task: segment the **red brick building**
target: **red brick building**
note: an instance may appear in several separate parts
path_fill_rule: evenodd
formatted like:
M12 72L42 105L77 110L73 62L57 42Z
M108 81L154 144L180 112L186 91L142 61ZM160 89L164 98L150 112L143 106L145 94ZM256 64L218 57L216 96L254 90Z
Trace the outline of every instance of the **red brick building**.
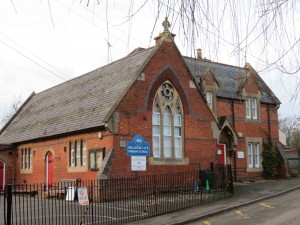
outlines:
M231 164L238 179L259 179L263 177L262 158L263 143L270 137L273 142L278 142L278 117L277 112L280 102L252 67L248 63L244 68L227 65L203 59L199 50L196 58L183 57L174 43L174 35L166 28L156 39L156 45L148 49L139 48L123 58L98 69L37 94L33 93L0 132L0 146L1 186L8 183L25 183L44 182L49 183L63 179L90 179L129 176L133 175L194 169L207 169L212 165ZM150 144L150 155L139 158L128 156L126 145L138 133ZM133 167L135 162L142 163L140 168Z

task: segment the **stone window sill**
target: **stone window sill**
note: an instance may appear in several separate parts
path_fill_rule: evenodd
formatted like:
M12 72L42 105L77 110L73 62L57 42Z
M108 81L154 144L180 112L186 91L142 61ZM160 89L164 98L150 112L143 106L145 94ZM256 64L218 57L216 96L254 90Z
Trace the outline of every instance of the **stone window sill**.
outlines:
M164 159L149 157L149 165L189 165L189 158L175 159Z

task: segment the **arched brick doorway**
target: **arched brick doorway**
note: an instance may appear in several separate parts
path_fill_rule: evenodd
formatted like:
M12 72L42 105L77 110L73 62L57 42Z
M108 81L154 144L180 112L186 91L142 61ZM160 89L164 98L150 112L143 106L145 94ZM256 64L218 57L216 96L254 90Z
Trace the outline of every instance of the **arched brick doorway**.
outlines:
M219 142L218 147L218 154L220 161L221 164L230 164L230 166L233 162L232 163L232 158L233 144L234 146L233 139L233 133L228 127L224 127L220 134Z
M47 186L52 184L53 182L54 167L53 158L53 153L49 151L46 155L46 184Z

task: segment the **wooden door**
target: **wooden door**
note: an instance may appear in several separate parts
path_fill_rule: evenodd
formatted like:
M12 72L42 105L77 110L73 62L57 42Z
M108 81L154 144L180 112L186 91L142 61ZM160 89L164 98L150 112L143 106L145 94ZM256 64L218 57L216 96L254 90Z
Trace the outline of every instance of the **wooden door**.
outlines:
M46 180L47 178L46 183L49 185L51 185L53 182L54 166L53 163L53 155L50 151L47 155L46 164Z
M217 152L221 165L225 165L226 163L226 145L224 144L221 144L217 145L218 150L217 151Z

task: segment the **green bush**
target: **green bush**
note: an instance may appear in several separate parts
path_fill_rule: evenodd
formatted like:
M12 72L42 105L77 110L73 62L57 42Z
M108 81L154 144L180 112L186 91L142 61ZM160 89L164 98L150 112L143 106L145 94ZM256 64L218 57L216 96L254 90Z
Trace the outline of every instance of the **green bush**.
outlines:
M274 151L273 152L272 144L273 143L269 142L264 144L264 149L262 152L263 162L262 162L264 173L264 177L267 179L272 179L276 178L277 170L278 160Z

